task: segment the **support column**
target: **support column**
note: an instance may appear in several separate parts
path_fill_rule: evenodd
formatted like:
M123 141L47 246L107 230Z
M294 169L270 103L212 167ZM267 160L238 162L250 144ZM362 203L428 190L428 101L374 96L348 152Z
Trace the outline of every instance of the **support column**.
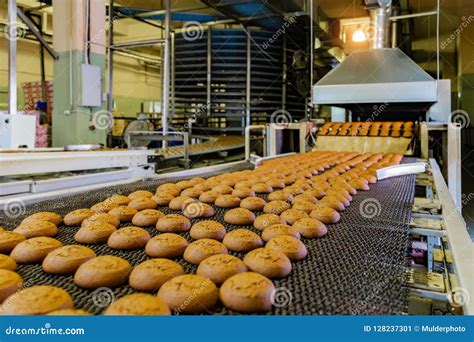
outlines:
M105 61L106 28L105 23L105 0L53 0L53 45L60 58L54 63L54 87L52 133L52 146L62 146L72 144L93 144L98 143L105 144L107 133L112 124L111 114L104 110L105 104L103 95L105 87L104 77Z

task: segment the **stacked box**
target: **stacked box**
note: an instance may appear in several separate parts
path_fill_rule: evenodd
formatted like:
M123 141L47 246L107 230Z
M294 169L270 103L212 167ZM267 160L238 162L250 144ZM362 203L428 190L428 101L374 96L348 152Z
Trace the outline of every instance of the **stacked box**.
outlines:
M38 101L42 101L42 82L26 82L22 84L24 96L24 100L25 106L24 110L27 111L36 109L36 104ZM48 122L51 122L51 119L53 107L53 81L45 81L46 92L46 96L45 100L47 104L47 108L46 112L47 114Z

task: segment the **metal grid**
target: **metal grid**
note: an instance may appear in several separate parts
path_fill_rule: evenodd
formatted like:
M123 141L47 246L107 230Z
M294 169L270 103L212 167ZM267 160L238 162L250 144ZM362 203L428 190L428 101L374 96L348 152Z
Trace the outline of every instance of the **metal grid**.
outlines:
M328 226L328 235L319 239L302 239L308 249L308 256L302 261L293 263L293 270L289 276L283 279L274 281L278 293L282 295L283 301L266 314L277 315L356 314L360 315L383 314L407 314L407 278L409 239L410 208L414 194L415 176L409 175L385 180L371 186L371 191L358 193L350 207L342 214L342 220L337 224ZM167 179L158 181L142 182L113 187L31 205L26 208L26 216L38 211L54 211L63 215L76 208L88 207L113 194L126 194L138 189L153 190L160 184L178 179ZM41 265L19 265L17 272L23 277L26 286L49 284L62 287L72 295L76 307L98 314L104 309L94 303L92 295L93 291L82 289L74 285L72 276L60 276L50 275L42 271ZM112 250L105 245L92 245L91 248L99 255L111 254L125 258L134 266L149 258L143 250L129 251ZM79 227L59 226L59 233L56 238L65 244L74 244L73 236ZM362 210L368 201L380 204L380 210L370 219ZM23 216L16 219L0 217L1 224L9 229L13 229L21 220ZM134 292L130 286L126 285L113 290L115 299ZM219 304L216 309L206 314L226 315L236 314ZM192 273L197 268L182 259L177 259L187 273ZM223 223L224 209L215 207L214 219ZM147 228L151 235L155 236L158 232L152 228ZM162 207L163 213L172 213L168 207ZM238 227L225 224L228 231ZM236 167L219 173L236 171ZM244 254L232 253L242 258ZM191 219L193 223L202 219ZM190 241L188 233L183 235ZM208 177L213 174L207 174L203 177ZM253 227L245 227L254 231ZM249 164L242 167L249 168Z

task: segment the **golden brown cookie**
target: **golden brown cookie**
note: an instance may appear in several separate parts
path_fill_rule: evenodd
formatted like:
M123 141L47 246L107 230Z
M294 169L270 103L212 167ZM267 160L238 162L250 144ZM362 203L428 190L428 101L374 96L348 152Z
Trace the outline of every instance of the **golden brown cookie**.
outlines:
M221 195L220 193L212 190L210 190L202 193L199 197L199 201L206 203L214 203L217 198Z
M173 210L182 210L185 206L187 203L191 203L195 201L191 198L187 196L179 196L177 197L176 197L169 202L169 208Z
M323 189L319 187L315 187L311 189L304 192L303 194L307 194L316 198L316 199L320 199L324 197L325 195L325 193Z
M169 204L176 196L170 193L159 193L150 198L156 202L158 206L168 206Z
M244 208L235 208L230 210L229 210L225 213L224 217L224 221L227 223L237 225L250 225L254 222L255 218L255 214L249 210Z
M322 199L321 199L317 205L317 207L328 207L333 209L339 212L344 211L346 207L343 203L333 196L326 196Z
M138 211L138 210L129 206L119 206L109 211L108 213L116 217L122 222L130 222L134 216Z
M301 235L306 238L316 238L321 237L327 234L327 227L320 221L314 218L304 218L297 221L293 224L293 227L296 228Z
M128 205L128 206L133 208L139 211L147 209L156 209L158 205L152 198L142 197L143 198L138 198L131 201Z
M39 237L44 236L49 237L53 237L57 235L58 230L57 226L53 223L48 221L36 221L32 220L22 224L12 231L14 232L23 235L27 238Z
M305 245L298 239L292 236L286 235L281 235L271 239L266 243L265 247L284 253L290 260L295 261L303 259L307 256L307 249Z
M355 178L349 181L349 185L353 186L356 190L366 191L370 190L370 188L366 179L362 178Z
M285 193L290 194L294 196L304 193L305 189L301 186L297 185L293 185L287 187L282 190Z
M43 315L56 310L69 309L73 309L73 302L69 294L64 290L58 287L47 285L41 285L39 286L34 286L20 290L20 291L13 294L5 300L2 306L5 315Z
M63 220L61 215L58 214L53 212L39 212L26 217L21 223L25 223L32 220L48 221L54 223L56 226L62 223Z
M22 278L16 273L10 270L0 269L0 304L7 298L18 291L22 287L23 283Z
M119 206L116 204L111 202L107 202L103 201L105 202L100 202L93 205L90 209L92 210L96 213L107 213L114 208Z
M266 203L263 209L264 213L270 213L274 214L279 215L285 211L286 210L291 208L290 204L288 202L280 200L273 200L273 201Z
M149 191L143 190L138 190L133 192L128 195L128 198L133 201L133 200L141 198L151 198L153 195L154 194Z
M185 196L197 199L201 195L203 191L199 189L192 187L193 188L188 188L184 190L181 192L181 196Z
M134 293L122 297L114 302L105 310L104 315L108 315L119 316L123 315L144 316L153 316L170 315L171 312L167 304L162 300L151 294L139 293Z
M201 276L197 275L186 274L172 278L164 284L163 284L158 292L158 298L162 299L170 308L178 313L200 312L212 309L218 301L218 290L215 284L210 280Z
M150 256L158 258L172 258L182 256L188 244L187 240L183 237L179 235L171 233L165 233L156 236L150 239L146 245L145 252Z
M81 208L83 209L78 209L71 212L67 214L64 218L64 224L68 226L78 226L87 218L94 215L96 213L92 210L87 208Z
M317 198L310 193L305 192L305 193L295 196L292 201L292 204L294 204L299 201L310 202L314 204L318 202Z
M55 239L48 237L37 237L26 240L20 243L13 249L11 253L11 257L18 263L37 263L42 262L48 253L60 247L62 247L62 243Z
M56 310L48 313L45 315L52 316L85 316L92 315L91 313L85 310L79 309L63 309L59 310Z
M81 223L81 227L83 227L92 223L101 222L110 224L114 226L114 227L118 227L120 224L120 220L116 217L112 215L105 213L97 213L87 218Z
M161 193L168 193L173 195L175 197L180 195L181 189L180 187L173 183L164 183L166 184L162 184L157 188L156 193L157 195Z
M191 227L191 223L188 218L182 215L176 214L169 214L164 216L159 219L156 225L156 229L161 232L184 232L188 231Z
M297 200L299 201L293 201L292 204L292 209L302 211L308 214L317 207L316 204L313 203L309 201L301 200Z
M126 196L117 194L109 197L104 201L116 204L119 206L126 206L131 200Z
M185 206L183 210L183 215L189 218L208 218L213 216L214 214L214 209L208 204L201 202L196 201L185 205Z
M78 268L74 276L74 281L76 285L88 289L95 289L101 287L111 287L109 288L117 287L127 282L131 270L131 266L125 259L110 255L103 256L99 256L84 263Z
M269 194L267 198L268 201L280 201L291 202L293 198L293 195L284 192L280 190L276 191L275 191Z
M271 179L266 182L266 185L270 186L273 190L278 189L283 189L285 187L285 183L282 180L278 179Z
M318 208L314 210L310 213L310 217L316 219L325 224L329 224L336 223L341 219L340 214L335 210L329 207L322 206L318 206Z
M268 241L273 238L277 236L284 235L289 235L299 239L300 238L300 234L297 230L297 229L293 227L286 224L274 224L264 229L262 233L262 238L264 241Z
M247 252L256 248L263 247L263 242L259 235L247 229L235 229L227 234L224 238L223 243L227 249L238 252Z
M0 269L10 270L11 271L15 271L17 265L14 259L7 255L1 254L0 255Z
M227 185L222 184L220 185L214 186L212 189L212 191L214 191L221 194L221 195L230 194L232 193L233 189L232 187Z
M266 202L264 199L257 197L248 197L243 199L240 203L240 207L243 208L253 211L259 211L263 210L264 206L265 206Z
M251 251L245 256L243 260L245 264L250 270L261 274L269 278L281 278L286 276L290 273L292 269L292 265L290 260L284 253L268 248L259 248Z
M189 188L193 186L193 182L192 182L189 180L183 180L176 183L176 185L182 190Z
M237 188L239 189L234 189L231 195L234 196L238 197L242 199L246 198L247 197L251 197L255 196L255 192L249 188Z
M280 217L283 219L290 225L292 224L299 219L309 217L309 215L304 211L299 210L291 208L290 208L281 213Z
M244 312L253 312L271 310L274 299L275 288L271 280L260 274L252 272L244 272L235 275L227 279L222 285L219 291L219 297L222 303L228 308L232 310Z
M212 239L220 241L223 239L226 234L226 230L224 226L218 222L209 220L204 220L206 221L201 221L196 223L191 227L190 234L191 237L196 240L207 238L208 239Z
M253 183L247 180L243 180L245 181L240 181L236 183L235 182L234 189L242 189L242 188L246 189L250 189L252 187Z
M274 214L262 214L256 218L253 224L253 226L257 229L261 231L265 229L265 228L274 224L286 224L286 221L279 216Z
M132 219L132 224L136 226L143 227L147 227L156 226L157 221L162 217L166 215L161 212L161 211L153 209L147 209L140 211L135 214Z
M96 221L87 224L79 229L74 236L74 239L76 242L90 244L101 244L106 243L111 234L115 232L118 229L114 226L106 222Z
M197 269L196 274L204 277L209 279L218 285L223 283L227 279L235 274L248 271L245 265L242 260L234 256L226 254L217 254L209 257L203 260L199 265Z
M108 239L107 244L110 248L127 250L140 249L145 247L147 243L150 239L150 235L147 230L142 228L133 226L123 228L119 229L112 233Z
M257 193L270 193L274 190L273 189L268 183L257 183L252 186L251 190L255 191Z
M199 264L203 260L208 257L212 255L221 254L228 254L227 248L221 243L215 240L211 239L199 239L189 244L185 250L183 256L185 260L192 264Z
M217 198L214 203L216 206L224 208L234 208L239 206L241 201L239 197L228 194L224 195L222 195Z
M84 246L76 245L67 245L54 250L47 255L43 261L42 266L43 270L47 273L58 274L69 274L73 273L77 270L80 265L96 256L95 252L91 249Z
M174 277L184 274L184 270L182 266L175 262L164 258L148 259L141 263L134 268L130 275L129 282L131 287L139 291L157 291L165 282Z

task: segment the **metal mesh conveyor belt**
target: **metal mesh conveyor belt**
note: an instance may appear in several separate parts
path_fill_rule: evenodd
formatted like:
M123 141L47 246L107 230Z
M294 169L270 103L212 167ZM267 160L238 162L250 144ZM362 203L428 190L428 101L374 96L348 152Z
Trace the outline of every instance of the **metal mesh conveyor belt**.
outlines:
M308 256L302 261L293 263L293 270L289 276L283 279L274 281L277 291L276 306L266 314L281 315L349 314L407 314L407 276L409 240L408 223L410 218L415 186L415 175L410 175L384 180L372 185L370 191L358 193L338 224L328 226L328 235L319 239L302 239L308 249ZM26 216L38 211L54 211L64 215L74 209L90 206L115 193L127 194L138 189L154 190L160 183L178 180L177 179L143 182L113 187L31 205L26 208L26 214L16 219L0 217L0 225L12 230ZM17 272L23 277L26 286L49 284L62 287L72 295L76 307L85 309L95 314L99 314L104 310L93 301L93 291L82 289L74 285L72 276L60 276L50 275L42 271L41 265L19 265ZM98 255L110 254L124 257L134 266L149 258L143 250L129 251L112 250L105 245L91 245ZM79 227L68 227L61 225L56 238L65 244L74 244L73 236ZM130 286L126 285L113 290L116 299L134 291ZM217 308L207 314L237 314L218 304ZM216 212L212 219L223 222L224 209L214 207ZM194 272L197 267L179 259L187 273ZM158 233L154 228L147 228L152 236ZM158 208L167 214L173 212L168 208ZM238 227L225 224L228 231ZM218 173L236 171L235 167ZM190 241L188 233L183 235ZM201 175L207 178L213 174ZM250 168L248 164L240 168ZM193 223L201 219L191 219ZM246 227L254 231L253 227Z

